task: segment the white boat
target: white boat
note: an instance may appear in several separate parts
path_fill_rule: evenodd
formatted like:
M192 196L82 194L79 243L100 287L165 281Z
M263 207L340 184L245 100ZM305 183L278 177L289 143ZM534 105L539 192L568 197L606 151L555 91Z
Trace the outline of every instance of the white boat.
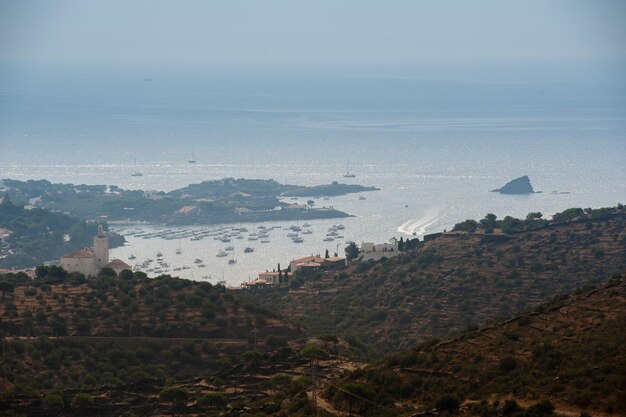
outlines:
M201 259L197 258L193 261L195 262L193 263L200 264L203 262Z
M360 195L359 200L366 200L366 197L362 196L361 197Z
M357 176L354 174L349 172L349 161L348 159L347 164L346 174L343 175L343 177L348 178L354 178Z
M132 255L128 257L129 260L133 260L137 258L136 257L135 255Z
M227 246L223 249L226 251L232 251L234 250L234 246L230 245L228 246Z
M250 253L254 252L254 248L250 247L246 247L244 250L244 253Z
M303 234L310 234L314 233L310 230L306 230L301 233Z
M262 240L261 239L261 243L270 243L270 240L266 239Z
M137 170L136 167L136 160L134 160L135 172L134 172L130 175L134 177L139 177L143 176L143 173Z
M228 253L224 251L221 251L217 253L216 257L224 257L228 256Z
M334 241L334 238L329 236L324 239L322 240L325 241Z
M304 239L301 237L295 237L291 240L295 243L300 243L304 242Z

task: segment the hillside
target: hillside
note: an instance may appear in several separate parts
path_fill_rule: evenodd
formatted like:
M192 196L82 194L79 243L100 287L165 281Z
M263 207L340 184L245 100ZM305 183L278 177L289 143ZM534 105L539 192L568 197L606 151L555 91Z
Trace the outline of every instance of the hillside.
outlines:
M551 415L548 401L555 406L557 412L570 416L578 416L585 411L595 415L626 415L624 375L626 375L626 337L623 331L626 327L626 274L613 278L592 289L582 289L568 297L561 297L533 313L525 314L495 325L464 333L460 337L440 343L426 343L412 350L391 356L380 364L335 380L326 388L326 397L345 410L346 405L345 396L334 387L360 383L362 393L377 393L366 401L352 398L354 409L362 415L412 415L417 411L435 408L456 410L455 404L464 403L459 414L482 416L512 415L527 416ZM543 405L524 411L520 409L543 401Z
M64 254L93 245L92 239L101 223L108 230L106 223L84 221L78 218L44 209L34 208L28 209L13 203L10 198L1 198L0 209L0 230L0 235L6 234L7 236L0 240L0 268L18 268L31 267L51 260L58 259ZM111 248L123 245L125 240L122 236L110 232L109 236Z
M620 209L600 217L552 224L542 223L536 229L505 234L500 231L494 234L450 232L396 257L378 262L359 262L342 272L331 272L311 277L300 286L256 296L263 302L308 328L311 334L333 332L342 337L356 337L379 353L398 351L434 337L450 337L466 329L533 308L559 294L567 294L580 286L599 282L602 278L626 270L626 212Z
M538 417L559 415L578 417L584 412L603 417L625 415L623 406L626 347L623 331L626 325L626 274L606 281L594 288L581 289L568 297L562 297L536 310L494 325L471 331L444 342L429 342L371 365L347 360L356 347L330 337L289 342L278 337L268 337L261 341L240 342L236 340L155 338L10 338L6 341L1 373L14 382L0 394L0 410L11 410L9 415L72 416L86 415L117 416L125 415L148 416L204 415L209 416L349 416L421 416L438 415Z
M74 273L69 274L57 267L37 267L37 279L31 282L18 283L10 294L0 300L0 327L6 334L22 336L109 336L118 337L129 336L227 338L247 338L254 327L260 334L297 335L296 329L281 322L268 310L248 301L244 302L238 297L221 286L169 277L165 275L151 280L140 272L123 271L118 278L113 271L105 269L95 278L85 279L82 275Z

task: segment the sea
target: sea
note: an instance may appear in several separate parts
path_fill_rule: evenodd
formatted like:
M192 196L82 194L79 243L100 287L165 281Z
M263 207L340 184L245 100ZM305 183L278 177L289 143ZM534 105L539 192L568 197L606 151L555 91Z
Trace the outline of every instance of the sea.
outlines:
M36 66L25 71L0 69L0 178L39 179L65 183L118 185L122 188L169 191L192 183L228 177L273 179L283 183L307 185L325 184L334 181L379 187L380 191L314 199L317 207L331 206L354 216L347 218L308 221L312 233L304 236L304 243L294 243L286 235L293 222L199 226L188 229L209 231L225 227L247 228L251 234L260 226L273 227L267 242L233 239L234 255L215 257L227 244L209 237L201 240L135 237L136 232L153 233L166 230L160 225L111 225L114 230L128 235L126 246L110 250L111 255L134 265L162 253L171 275L236 286L293 259L314 254L342 254L347 242L386 242L393 238L413 238L452 228L459 220L483 218L487 213L523 217L530 212L542 212L546 217L570 207L604 207L626 202L626 87L622 76L605 76L601 71L545 70L540 67L503 71L411 69L367 72L361 69L286 71L133 68L129 69L44 68ZM490 191L521 175L529 175L537 195L502 195ZM335 223L344 225L339 239L324 241L327 232ZM255 252L245 253L244 247L252 247ZM354 178L345 178L348 167Z

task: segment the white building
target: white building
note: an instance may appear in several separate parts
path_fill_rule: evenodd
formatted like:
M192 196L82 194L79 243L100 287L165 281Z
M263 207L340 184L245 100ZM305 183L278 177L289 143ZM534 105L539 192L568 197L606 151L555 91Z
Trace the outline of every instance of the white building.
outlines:
M363 261L372 260L378 260L384 257L388 258L393 257L399 255L398 247L398 243L396 242L377 244L370 242L362 242L360 249L359 256Z
M130 269L131 267L122 261L117 259L109 261L109 256L108 237L105 233L101 224L98 228L98 233L93 239L94 244L93 249L87 248L65 255L61 259L61 265L67 272L78 272L88 276L96 276L101 269L107 267L111 268L118 274L124 269Z

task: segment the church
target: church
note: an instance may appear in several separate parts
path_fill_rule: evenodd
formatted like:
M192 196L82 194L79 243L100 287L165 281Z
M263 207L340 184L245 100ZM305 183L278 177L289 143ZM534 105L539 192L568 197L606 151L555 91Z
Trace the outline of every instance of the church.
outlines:
M120 260L116 259L109 261L109 257L108 238L104 231L102 225L99 225L97 234L93 239L93 250L86 248L68 254L61 257L61 265L67 272L78 272L88 276L96 276L102 268L111 268L118 274L125 269L131 269L131 266Z

